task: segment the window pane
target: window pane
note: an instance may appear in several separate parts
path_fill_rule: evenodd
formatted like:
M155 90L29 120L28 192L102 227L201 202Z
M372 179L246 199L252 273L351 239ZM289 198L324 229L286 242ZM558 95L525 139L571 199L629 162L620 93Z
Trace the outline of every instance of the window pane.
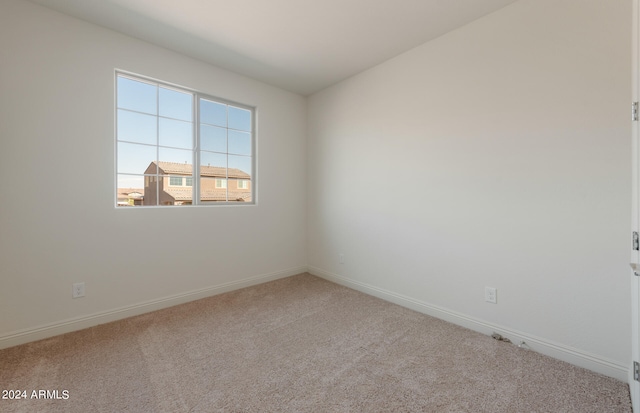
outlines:
M151 163L157 160L156 159L157 154L156 147L144 145L134 144L119 142L118 147L117 164L118 162L118 173L147 174L152 174L156 173L156 165Z
M118 107L151 114L157 114L157 87L154 85L118 76L117 81L117 103Z
M226 177L227 158L226 154L211 153L209 152L201 151L200 156L201 174L204 176L213 176L214 172L218 176ZM216 170L216 171L208 169L206 168L213 168L213 167L217 168L222 169L222 173Z
M205 125L201 125L200 134L200 146L202 150L212 151L217 152L227 152L227 129L219 127Z
M164 206L178 206L191 205L193 202L193 186L183 186L184 179L188 176L164 175L159 176L158 189L159 190L158 195L159 205ZM162 168L168 165L161 163L160 166ZM190 174L188 177L192 177Z
M144 189L144 177L140 175L131 175L119 174L117 183L118 189Z
M192 123L188 122L159 118L159 144L162 146L166 146L189 149L193 148L193 136Z
M157 205L158 203L157 199L158 193L159 177L156 175L152 175L150 176L145 176L145 181L144 194L143 205Z
M205 124L227 127L227 105L215 102L210 101L205 99L200 99L200 121Z
M229 128L241 130L246 131L251 131L251 111L231 106L228 107L229 117Z
M249 182L250 184L250 181L245 179L229 179L228 186L230 190L238 191L242 192L248 190L250 187Z
M251 134L247 132L242 132L231 130L227 133L229 134L228 151L230 153L242 155L251 155Z
M193 95L190 93L186 93L160 87L159 90L159 115L161 116L188 121L192 121L193 117Z
M145 186L145 193L143 201L143 205L148 206L158 205L158 198L157 200L158 188L159 183L157 180L150 182L149 186Z
M118 140L142 143L157 145L157 116L142 114L125 110L118 110L117 115L117 130Z
M139 206L143 204L145 189L144 176L122 175L118 175L117 180L117 206Z
M163 168L163 163L171 163L171 170L164 169L165 173L177 172L181 174L192 174L192 172L193 152L189 150L185 150L165 148L161 147L159 150L160 167Z
M228 179L228 202L251 202L251 192L249 180L241 179Z
M226 179L214 178L208 178L202 177L200 183L201 181L200 192L200 199L201 203L225 202L227 198Z
M252 168L251 165L251 157L247 156L228 155L228 175L229 177L245 179L251 179Z

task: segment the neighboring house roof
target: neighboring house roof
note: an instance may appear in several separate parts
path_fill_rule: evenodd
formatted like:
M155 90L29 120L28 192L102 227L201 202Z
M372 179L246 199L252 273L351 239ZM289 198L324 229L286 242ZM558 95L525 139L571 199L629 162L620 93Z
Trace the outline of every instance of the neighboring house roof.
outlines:
M119 188L118 187L117 192L118 199L124 198L125 199L131 198L136 199L142 199L144 195L144 189L142 188Z
M193 168L192 164L159 161L159 162L152 161L145 173L155 173L155 166L157 165L159 174L193 175ZM227 178L227 172L229 178L251 179L251 177L248 173L236 168L227 168L215 166L200 166L200 176L207 177Z
M142 201L144 197L144 189L140 188L117 188L117 206L127 206L134 205L136 201Z
M177 201L192 201L192 189L189 187L169 187L163 190ZM201 201L226 201L225 192L220 190L216 191L212 190L203 190L200 197ZM247 191L244 192L228 190L228 197L229 201L232 201L241 199L247 202L251 201L251 193Z

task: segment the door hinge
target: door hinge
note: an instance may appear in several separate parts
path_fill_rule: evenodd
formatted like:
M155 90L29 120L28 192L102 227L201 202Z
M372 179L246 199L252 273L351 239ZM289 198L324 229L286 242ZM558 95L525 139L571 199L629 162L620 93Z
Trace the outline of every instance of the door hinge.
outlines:
M640 381L640 363L639 363L635 361L633 363L633 368L634 372L633 373L635 382L636 381Z
M638 102L633 102L632 105L632 121L638 121Z
M640 237L638 232L634 231L633 234L633 250L638 251L640 251Z

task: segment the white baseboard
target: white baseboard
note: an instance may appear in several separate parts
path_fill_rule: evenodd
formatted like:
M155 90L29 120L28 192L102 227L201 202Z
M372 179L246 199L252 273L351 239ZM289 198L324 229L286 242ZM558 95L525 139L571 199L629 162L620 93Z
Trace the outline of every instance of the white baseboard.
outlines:
M13 332L0 336L0 349L6 348L67 333L177 305L231 291L306 272L322 278L422 313L430 315L487 335L497 332L516 344L524 341L531 350L593 371L625 382L629 381L630 368L613 361L535 336L487 322L403 295L368 284L346 278L315 267L311 266L294 268L277 272L250 277L240 280L123 307L107 311Z
M0 349L6 348L59 335L142 314L231 291L306 272L308 267L298 267L277 272L250 277L240 280L174 295L114 309L107 311L65 320L24 330L16 331L0 336Z
M307 272L322 278L402 306L452 323L488 335L496 332L509 339L516 345L524 341L529 349L562 361L623 381L628 383L629 373L629 367L607 359L567 346L525 333L481 320L397 293L365 283L349 279L329 272L316 267L310 266Z

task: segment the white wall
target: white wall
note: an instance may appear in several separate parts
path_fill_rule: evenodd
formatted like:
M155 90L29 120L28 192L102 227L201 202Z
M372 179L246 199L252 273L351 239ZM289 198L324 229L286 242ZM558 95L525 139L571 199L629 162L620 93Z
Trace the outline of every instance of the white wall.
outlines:
M630 299L628 262L630 243L630 79L631 0L523 0L316 94L308 102L308 154L309 158L308 247L311 272L450 319L483 331L498 327L527 341L535 349L588 366L625 380L630 356ZM498 288L498 305L484 303L484 286ZM345 255L345 264L339 264L339 252Z
M202 294L178 298L189 299L251 283L302 272L306 269L306 102L304 98L102 28L57 13L25 1L3 0L0 4L0 274L0 347L178 302L159 300L197 291ZM114 204L114 72L116 68L139 73L258 108L258 205L245 207L201 207L116 210ZM72 282L86 282L86 298L71 299Z
M312 272L474 327L499 328L526 338L535 350L559 349L561 358L572 351L580 360L593 359L608 374L625 373L630 354L630 308L628 272L630 197L630 0L524 0L306 99L21 0L3 0L0 6L0 348L227 289L303 271L308 263ZM258 206L240 207L116 210L114 206L113 72L117 67L258 107ZM86 281L87 297L71 300L71 283ZM483 286L498 287L498 305L483 302ZM338 263L338 253L345 253L345 264Z

